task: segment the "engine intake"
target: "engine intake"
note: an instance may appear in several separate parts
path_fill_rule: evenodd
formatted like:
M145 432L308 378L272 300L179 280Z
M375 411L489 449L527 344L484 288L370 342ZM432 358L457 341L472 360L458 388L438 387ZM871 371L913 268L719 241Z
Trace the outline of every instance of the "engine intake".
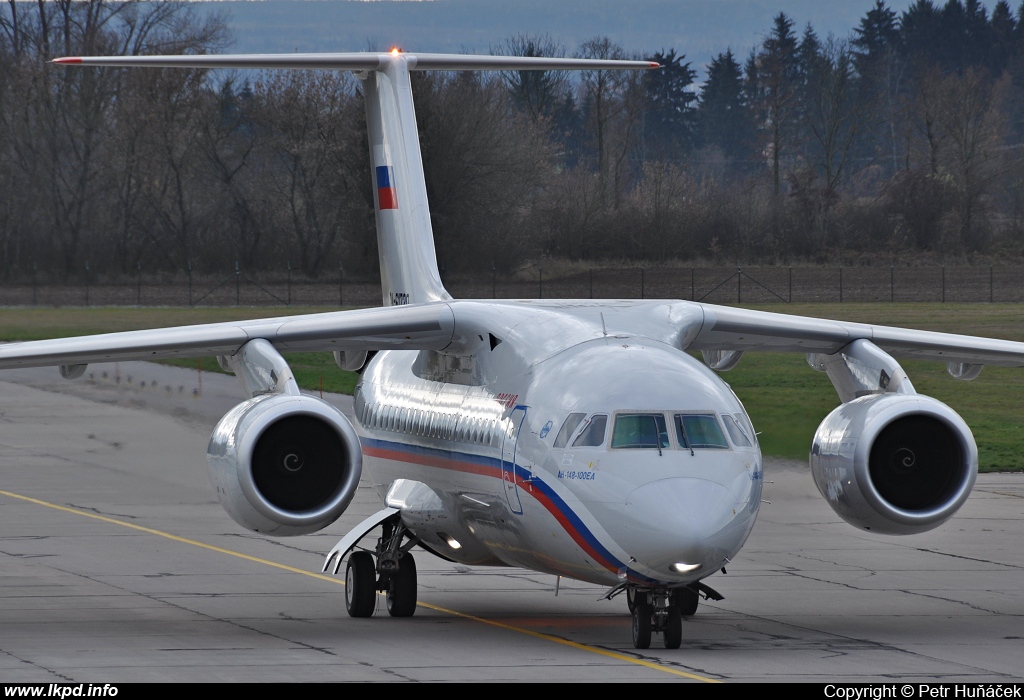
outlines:
M974 484L978 466L977 447L968 426L951 408L933 398L921 395L875 394L844 403L827 416L816 432L811 448L810 465L816 485L835 512L852 525L869 531L891 534L912 534L933 529L951 517L965 501Z
M349 421L340 411L324 401L305 395L270 394L256 397L235 407L224 416L214 430L208 449L208 462L212 481L222 504L236 522L253 531L282 536L306 534L320 530L336 520L344 511L354 496L361 475L362 455L357 436Z

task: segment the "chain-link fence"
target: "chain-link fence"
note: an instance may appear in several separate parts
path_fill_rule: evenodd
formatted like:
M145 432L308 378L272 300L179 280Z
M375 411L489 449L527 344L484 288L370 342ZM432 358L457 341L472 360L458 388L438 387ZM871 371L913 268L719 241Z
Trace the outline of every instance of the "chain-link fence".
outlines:
M803 302L1024 302L1024 265L956 266L893 266L869 267L808 266L598 267L555 272L540 266L505 274L493 270L477 276L444 277L445 286L457 298L673 298L727 304ZM25 279L0 283L0 306L373 306L381 304L380 282L376 277L356 277L339 270L315 280L292 273L255 272L236 269L221 275L183 272L150 274L144 272L115 278L65 280L45 278L41 273Z

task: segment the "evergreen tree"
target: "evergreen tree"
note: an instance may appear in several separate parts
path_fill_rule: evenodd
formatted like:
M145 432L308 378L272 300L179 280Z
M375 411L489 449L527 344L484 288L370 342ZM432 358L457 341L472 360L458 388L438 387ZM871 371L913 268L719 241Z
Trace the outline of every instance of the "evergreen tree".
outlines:
M898 123L900 94L904 84L905 62L902 55L899 19L896 12L888 8L882 0L877 0L875 6L862 18L851 42L854 66L858 77L858 99L866 114L874 115L875 119L865 119L856 148L860 157L867 160L875 158L886 165L890 175L899 169Z
M717 55L709 65L707 79L704 86L698 112L703 144L720 148L727 159L736 164L747 156L753 140L753 129L745 101L742 71L730 50Z
M1014 50L1017 22L1008 3L1004 0L1000 0L993 9L990 22L991 30L991 41L989 49L989 62L988 66L993 76L1001 75L1006 69Z
M854 29L854 37L851 43L854 49L855 64L858 72L861 76L871 73L875 68L874 64L891 50L899 46L899 25L896 12L888 8L882 0L876 0L875 6L862 18L858 27Z
M903 14L900 21L900 27L903 50L908 63L919 71L936 62L940 56L940 48L937 44L941 19L940 12L930 0L916 0Z
M648 147L652 147L665 154L689 148L694 144L696 136L695 117L696 93L690 88L697 74L681 54L677 56L673 48L666 52L657 52L648 59L661 64L662 69L646 72L643 76L643 85L648 104L645 122L646 139Z
M764 130L765 149L771 160L773 190L777 195L780 190L782 164L784 157L790 157L789 150L793 142L796 112L798 105L797 95L799 78L797 55L797 40L793 32L793 21L782 12L774 18L772 31L764 41L755 59L757 74L756 85L757 93L753 104L757 121Z
M808 118L808 114L813 97L811 93L822 67L822 44L812 27L808 22L796 50L796 102L793 118L795 122L793 145L799 150L803 151L808 135L805 128Z

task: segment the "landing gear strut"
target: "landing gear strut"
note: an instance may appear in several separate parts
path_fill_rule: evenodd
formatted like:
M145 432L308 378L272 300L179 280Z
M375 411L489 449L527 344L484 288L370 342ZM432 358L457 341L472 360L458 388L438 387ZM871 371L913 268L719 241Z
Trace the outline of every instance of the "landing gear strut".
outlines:
M415 560L408 550L418 542L398 519L382 523L383 531L372 554L367 551L355 551L349 557L346 570L346 606L348 614L353 617L371 617L376 610L376 591L385 591L388 614L394 617L408 617L414 614L417 603L417 576Z

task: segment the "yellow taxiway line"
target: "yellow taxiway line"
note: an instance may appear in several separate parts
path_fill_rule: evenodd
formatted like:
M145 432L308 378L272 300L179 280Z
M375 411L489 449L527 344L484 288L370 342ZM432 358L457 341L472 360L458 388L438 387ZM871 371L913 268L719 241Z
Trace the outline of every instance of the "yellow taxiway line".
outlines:
M72 507L64 506L7 491L0 490L0 495L142 532L174 541L261 564L278 569L329 582L338 585L345 585L343 581L335 577L309 571L176 535ZM431 610L570 647L575 649L692 680L716 684L721 681L609 650L572 641L567 639L464 613L421 601L417 605Z

